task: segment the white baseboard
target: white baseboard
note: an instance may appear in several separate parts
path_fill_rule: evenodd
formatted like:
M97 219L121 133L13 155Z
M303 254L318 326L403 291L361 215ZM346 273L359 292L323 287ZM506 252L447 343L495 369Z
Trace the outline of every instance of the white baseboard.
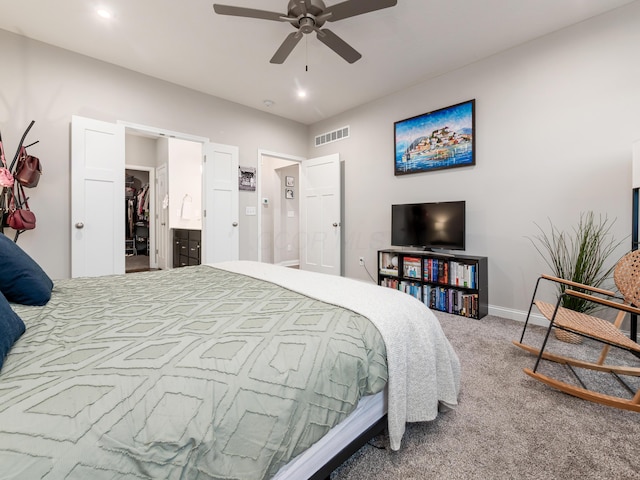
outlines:
M493 315L518 321L524 323L527 316L527 311L516 310L503 307L489 305L488 310L489 315ZM550 324L541 314L532 312L530 319L530 323L536 325L547 326Z
M524 323L527 316L527 312L503 307L489 305L488 310L489 315L494 315L499 317L506 318ZM549 326L549 322L541 314L532 312L529 322L529 324L547 327ZM629 331L621 330L621 332L628 336L630 333Z
M277 265L287 267L299 267L299 260L289 260L287 261L283 261L278 263Z

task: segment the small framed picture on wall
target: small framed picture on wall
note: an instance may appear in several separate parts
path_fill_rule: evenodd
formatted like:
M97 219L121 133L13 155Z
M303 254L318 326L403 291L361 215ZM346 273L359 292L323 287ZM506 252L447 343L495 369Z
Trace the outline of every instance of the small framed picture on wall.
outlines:
M285 183L286 187L292 187L295 185L293 176L286 176L285 179Z
M286 188L285 191L285 198L288 199L293 199L294 197L294 193L293 189L290 188Z

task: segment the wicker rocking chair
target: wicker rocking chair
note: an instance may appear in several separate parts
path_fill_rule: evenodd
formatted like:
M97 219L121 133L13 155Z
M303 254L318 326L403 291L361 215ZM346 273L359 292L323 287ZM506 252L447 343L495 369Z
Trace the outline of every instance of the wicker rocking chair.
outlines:
M640 315L640 249L626 255L619 260L614 269L614 279L616 286L623 298L616 297L614 292L573 282L547 275L543 275L538 279L520 341L512 341L515 345L538 356L533 369L524 369L526 374L552 387L569 394L586 400L622 409L640 412L640 389L634 391L620 376L640 376L640 367L607 365L605 362L611 346L630 352L640 358L640 345L623 334L619 329L626 314ZM575 296L595 303L604 308L618 310L614 323L594 316L560 307L562 295L554 305L536 299L536 293L541 280L564 283L567 287L563 295ZM597 361L591 362L545 352L551 329L559 329L604 343L602 351ZM616 377L630 393L630 399L589 390L572 367L582 368L610 373ZM523 343L533 304L550 323L541 348L538 349ZM573 372L581 386L570 384L545 375L537 371L542 359L548 360L565 365Z

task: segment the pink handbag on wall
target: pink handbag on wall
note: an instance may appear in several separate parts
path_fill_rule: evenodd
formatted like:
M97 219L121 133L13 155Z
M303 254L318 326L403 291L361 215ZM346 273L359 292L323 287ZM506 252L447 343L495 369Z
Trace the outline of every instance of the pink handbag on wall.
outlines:
M2 142L0 139L0 187L9 187L9 188L13 187L14 182L14 178L8 168L6 162Z

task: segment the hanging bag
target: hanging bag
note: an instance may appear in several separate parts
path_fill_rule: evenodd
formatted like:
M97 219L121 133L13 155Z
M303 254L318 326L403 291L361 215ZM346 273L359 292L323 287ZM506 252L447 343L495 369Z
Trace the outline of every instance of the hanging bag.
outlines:
M37 187L42 171L41 165L38 158L27 154L25 147L21 147L15 172L15 178L23 187L32 188Z
M9 204L9 208L6 220L6 225L11 228L17 231L21 231L34 229L36 225L36 218L34 213L29 209L28 202L21 184L14 184L14 187Z

